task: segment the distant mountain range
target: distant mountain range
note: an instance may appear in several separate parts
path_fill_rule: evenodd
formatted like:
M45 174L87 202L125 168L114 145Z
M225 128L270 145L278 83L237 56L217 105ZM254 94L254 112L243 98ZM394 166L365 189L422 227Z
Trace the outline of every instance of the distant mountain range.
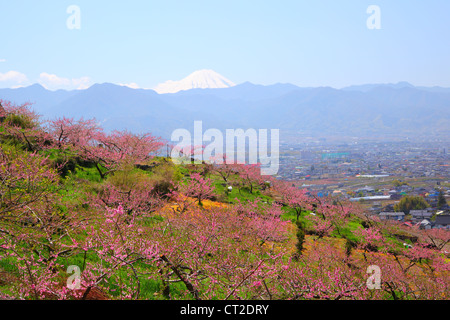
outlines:
M380 87L384 87L396 89L409 88L414 88L426 91L433 92L439 92L450 93L450 88L445 88L436 86L434 87L428 87L418 86L416 87L411 84L407 82L398 82L400 83L392 84L370 84L351 86L343 88L342 90L349 91L358 91L367 92L375 88Z
M59 116L91 118L96 118L106 130L127 129L134 132L149 132L169 139L173 129L182 128L193 130L194 120L203 120L203 129L216 128L223 130L230 128L255 128L280 129L281 133L302 134L313 136L349 136L370 137L409 136L407 137L427 136L450 137L450 89L436 87L432 88L416 87L408 83L388 84L373 84L349 87L339 90L328 87L310 88L301 88L291 84L257 85L248 82L236 85L229 83L228 87L183 90L176 93L159 94L153 90L137 89L106 83L96 84L85 90L63 91L50 91L37 84L27 87L15 89L0 89L0 99L21 103L28 101L34 103L34 109L45 118L51 118Z

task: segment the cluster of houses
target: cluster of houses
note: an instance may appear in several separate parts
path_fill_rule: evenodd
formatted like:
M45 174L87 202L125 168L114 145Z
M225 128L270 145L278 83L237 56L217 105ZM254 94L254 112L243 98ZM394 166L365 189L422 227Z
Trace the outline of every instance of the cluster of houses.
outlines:
M380 212L378 215L381 220L388 220L401 221L409 226L418 226L422 229L445 229L450 230L450 212L440 211L434 212L431 208L424 210L411 210L407 216L404 212Z

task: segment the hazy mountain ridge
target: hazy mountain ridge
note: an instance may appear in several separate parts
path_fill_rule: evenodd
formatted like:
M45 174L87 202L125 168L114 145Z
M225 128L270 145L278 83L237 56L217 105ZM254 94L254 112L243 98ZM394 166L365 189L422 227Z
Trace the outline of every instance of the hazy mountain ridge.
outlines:
M204 129L215 128L222 130L229 128L278 128L286 132L301 132L313 135L332 134L341 135L374 136L395 134L404 135L433 135L448 136L450 125L450 89L442 88L438 90L427 88L420 88L404 83L396 85L373 85L363 86L361 90L351 89L334 89L329 87L309 88L302 88L289 84L277 84L269 86L255 85L247 82L228 88L217 88L195 89L168 94L159 94L152 90L135 89L107 83L94 85L86 90L63 91L49 91L38 85L15 89L0 89L0 99L21 103L26 101L35 102L34 109L46 118L59 116L95 118L108 130L117 129L127 129L135 132L148 131L169 138L172 131L178 128L192 129L194 120L202 120Z

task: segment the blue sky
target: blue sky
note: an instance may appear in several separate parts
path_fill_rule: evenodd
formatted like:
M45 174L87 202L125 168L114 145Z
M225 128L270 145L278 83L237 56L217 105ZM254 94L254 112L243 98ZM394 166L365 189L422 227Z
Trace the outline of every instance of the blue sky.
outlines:
M15 87L39 82L51 89L69 89L86 87L94 83L134 84L143 88L151 88L167 80L178 80L199 69L213 69L237 84L248 81L258 84L291 83L301 86L329 86L337 88L357 84L408 81L415 85L450 87L450 1L446 0L369 0L319 0L311 1L227 0L111 1L55 0L51 1L15 0L0 2L0 87ZM369 5L378 5L381 11L381 29L370 30L365 23L370 15L366 11ZM71 4L80 7L80 29L68 29L66 23L70 15L66 11Z

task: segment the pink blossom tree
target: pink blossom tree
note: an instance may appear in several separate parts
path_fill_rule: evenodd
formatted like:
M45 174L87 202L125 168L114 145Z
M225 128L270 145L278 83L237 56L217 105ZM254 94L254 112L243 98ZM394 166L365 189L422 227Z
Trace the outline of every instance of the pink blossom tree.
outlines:
M58 146L73 146L77 154L87 161L94 163L102 179L119 168L122 164L129 163L136 164L151 159L155 154L164 144L162 140L147 133L139 135L131 133L127 131L117 131L107 134L96 125L94 120L83 120L75 121L72 119L62 118L51 122L50 125L51 132Z
M62 203L61 196L57 193L59 177L55 169L50 168L47 159L37 154L18 151L9 151L0 149L0 258L14 261L18 271L17 275L22 284L16 288L19 296L36 299L54 297L60 297L60 288L58 280L58 271L62 266L57 260L61 257L66 257L72 253L74 248L71 239L72 235L79 226L79 221L72 216L72 211L65 212L60 209Z
M45 149L51 142L51 136L41 128L40 116L36 112L31 109L31 103L25 103L20 105L16 105L8 101L4 101L0 99L0 105L2 105L0 112L1 125L3 129L0 132L0 140L12 140L20 143L29 151L33 152Z
M260 186L264 184L266 180L265 179L261 174L260 165L258 164L249 164L245 165L236 165L236 169L240 178L242 179L242 184L248 188L250 193L253 193L253 191L256 186Z
M278 182L276 185L276 189L281 195L282 202L294 210L296 214L297 221L301 215L303 211L313 211L312 203L312 199L310 199L306 193L306 190L295 187L287 183L282 183Z
M100 201L92 200L98 205L105 205L111 208L117 207L120 205L127 214L150 214L161 208L161 207L165 202L162 197L156 192L151 184L147 182L140 183L126 189L118 187L108 182L102 186L102 187L96 198Z
M69 146L75 147L80 146L86 146L90 144L90 142L95 140L98 135L102 132L102 128L98 126L98 125L94 119L85 120L82 118L78 120L74 120L74 118L69 118L63 117L48 122L48 131L51 133L56 145L60 150Z
M183 282L186 286L186 297L198 299L212 299L221 297L225 299L260 298L271 294L275 296L277 288L273 284L273 292L267 293L264 288L266 284L275 282L277 277L276 266L282 259L287 250L281 245L287 237L286 224L279 220L280 212L278 207L254 203L234 206L230 209L222 208L205 211L197 207L190 208L189 215L173 215L165 221L164 226L160 231L152 234L158 239L165 267L160 276L167 287L174 282ZM170 288L165 294L170 294Z
M84 261L85 267L82 274L81 287L79 290L79 295L81 299L86 299L89 294L94 288L106 286L110 288L108 291L114 292L117 297L124 299L138 299L141 291L141 280L144 275L142 271L137 266L136 264L152 266L156 265L159 255L158 243L152 241L145 235L145 231L140 227L138 221L144 217L138 216L134 213L130 215L124 212L122 205L115 208L106 208L106 210L99 210L96 218L98 223L95 225L85 225L84 228L87 236L83 242L78 244L78 247L86 253L93 252L97 257L96 261ZM128 274L129 278L133 280L129 282L121 282L119 272Z
M203 200L211 198L214 194L215 188L212 186L211 179L205 178L199 173L192 173L186 183L180 182L176 187L171 193L171 197L178 203L178 212L182 213L187 210L191 203L190 198L195 198L201 207Z

